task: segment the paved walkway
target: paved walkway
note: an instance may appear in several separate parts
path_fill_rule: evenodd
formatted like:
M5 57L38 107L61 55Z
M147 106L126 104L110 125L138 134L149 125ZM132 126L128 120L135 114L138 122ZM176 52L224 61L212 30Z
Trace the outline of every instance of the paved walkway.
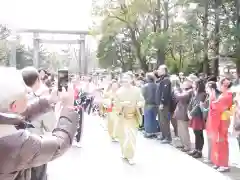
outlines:
M89 116L85 119L82 143L82 148L76 148L72 147L64 156L50 163L48 168L49 176L49 180L89 180L93 179L118 180L131 180L161 179L175 180L177 179L192 180L214 179L223 180L229 180L229 178L221 174L204 164L175 149L175 148L169 145L162 145L156 140L151 140L143 138L140 132L137 141L136 165L131 166L122 161L119 144L117 143L112 143L109 139L107 133L100 124L100 120L96 117Z

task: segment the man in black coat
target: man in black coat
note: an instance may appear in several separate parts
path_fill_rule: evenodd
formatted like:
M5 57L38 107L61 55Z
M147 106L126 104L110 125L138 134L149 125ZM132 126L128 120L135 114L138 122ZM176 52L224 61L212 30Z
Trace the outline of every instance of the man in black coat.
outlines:
M160 129L162 133L162 137L160 139L162 143L171 143L172 140L170 128L170 121L169 117L170 107L172 100L172 94L171 83L170 79L168 75L168 71L166 66L165 65L161 65L158 69L158 74L159 78L157 82L156 99L156 103L158 107L158 118L160 125Z

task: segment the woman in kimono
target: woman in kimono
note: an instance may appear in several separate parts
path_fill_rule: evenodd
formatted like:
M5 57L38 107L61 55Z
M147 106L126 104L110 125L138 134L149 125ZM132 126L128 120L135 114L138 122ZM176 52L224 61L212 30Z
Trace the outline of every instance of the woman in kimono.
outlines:
M122 87L119 88L116 94L115 99L115 104L117 107L120 120L119 121L119 140L123 157L123 159L127 161L130 164L134 164L133 157L134 159L136 144L136 138L138 130L139 125L142 123L142 117L139 111L139 108L143 106L144 102L144 100L141 93L141 89L140 89L136 87L131 84L132 80L131 76L128 74L124 74L122 80Z
M119 119L117 114L116 112L116 108L113 104L114 98L116 94L116 92L119 88L119 83L118 85L117 81L113 80L111 84L109 85L108 89L105 93L104 98L105 106L107 110L107 126L109 135L113 142L116 142L117 138L118 120Z
M221 80L220 81L220 90L222 94L217 98L216 95L216 91L213 89L210 94L210 98L209 100L210 104L209 109L209 113L208 122L209 120L208 132L211 136L211 142L212 146L211 151L211 161L214 165L213 167L219 171L220 172L224 172L229 171L228 161L229 159L229 154L228 133L228 129L230 122L230 115L229 111L231 108L233 100L232 92L228 91L231 85L230 79L225 78Z

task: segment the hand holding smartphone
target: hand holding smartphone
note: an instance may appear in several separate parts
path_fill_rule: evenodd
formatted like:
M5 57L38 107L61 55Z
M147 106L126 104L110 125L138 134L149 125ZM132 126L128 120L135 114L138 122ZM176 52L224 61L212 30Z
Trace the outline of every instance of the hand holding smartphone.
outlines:
M59 69L58 72L58 91L61 92L62 92L62 89L65 88L67 92L68 87L69 77L69 73L67 69Z

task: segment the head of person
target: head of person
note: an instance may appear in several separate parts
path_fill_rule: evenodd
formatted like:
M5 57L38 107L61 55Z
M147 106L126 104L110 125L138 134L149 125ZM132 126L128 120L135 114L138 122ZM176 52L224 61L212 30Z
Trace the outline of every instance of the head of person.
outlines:
M167 66L165 65L160 65L158 69L158 74L159 76L163 76L167 74L168 72Z
M210 94L213 89L214 89L216 93L218 90L217 85L215 81L210 81L208 82L207 83L205 88L206 92L206 93Z
M40 74L39 74L37 69L33 67L26 67L21 70L23 79L24 83L25 81L26 86L30 87L33 91L37 91L40 87L41 85L40 78Z
M27 90L26 86L24 82L20 71L16 70L16 68L4 67L0 67L0 77L8 77L6 78L0 78L0 108L1 112L8 112L15 113L19 114L25 111L27 107Z
M192 82L190 81L185 80L181 85L180 84L181 89L186 91L192 89Z
M196 75L192 74L188 75L190 76L187 76L185 80L188 81L193 84L195 82L199 80L199 79Z
M132 85L133 80L131 75L127 73L125 73L122 78L122 84L124 87Z
M205 92L205 85L204 80L200 79L199 79L193 83L193 88L196 93L201 93Z
M152 83L155 82L155 77L154 73L147 73L146 76L146 80L148 83Z
M48 79L49 73L48 74L47 70L40 68L38 71L40 79L43 80L44 80Z
M229 90L230 87L231 89L232 84L231 80L227 77L224 77L220 79L219 84L219 90L223 93Z
M183 78L184 77L184 73L182 72L180 72L179 75L180 78Z

